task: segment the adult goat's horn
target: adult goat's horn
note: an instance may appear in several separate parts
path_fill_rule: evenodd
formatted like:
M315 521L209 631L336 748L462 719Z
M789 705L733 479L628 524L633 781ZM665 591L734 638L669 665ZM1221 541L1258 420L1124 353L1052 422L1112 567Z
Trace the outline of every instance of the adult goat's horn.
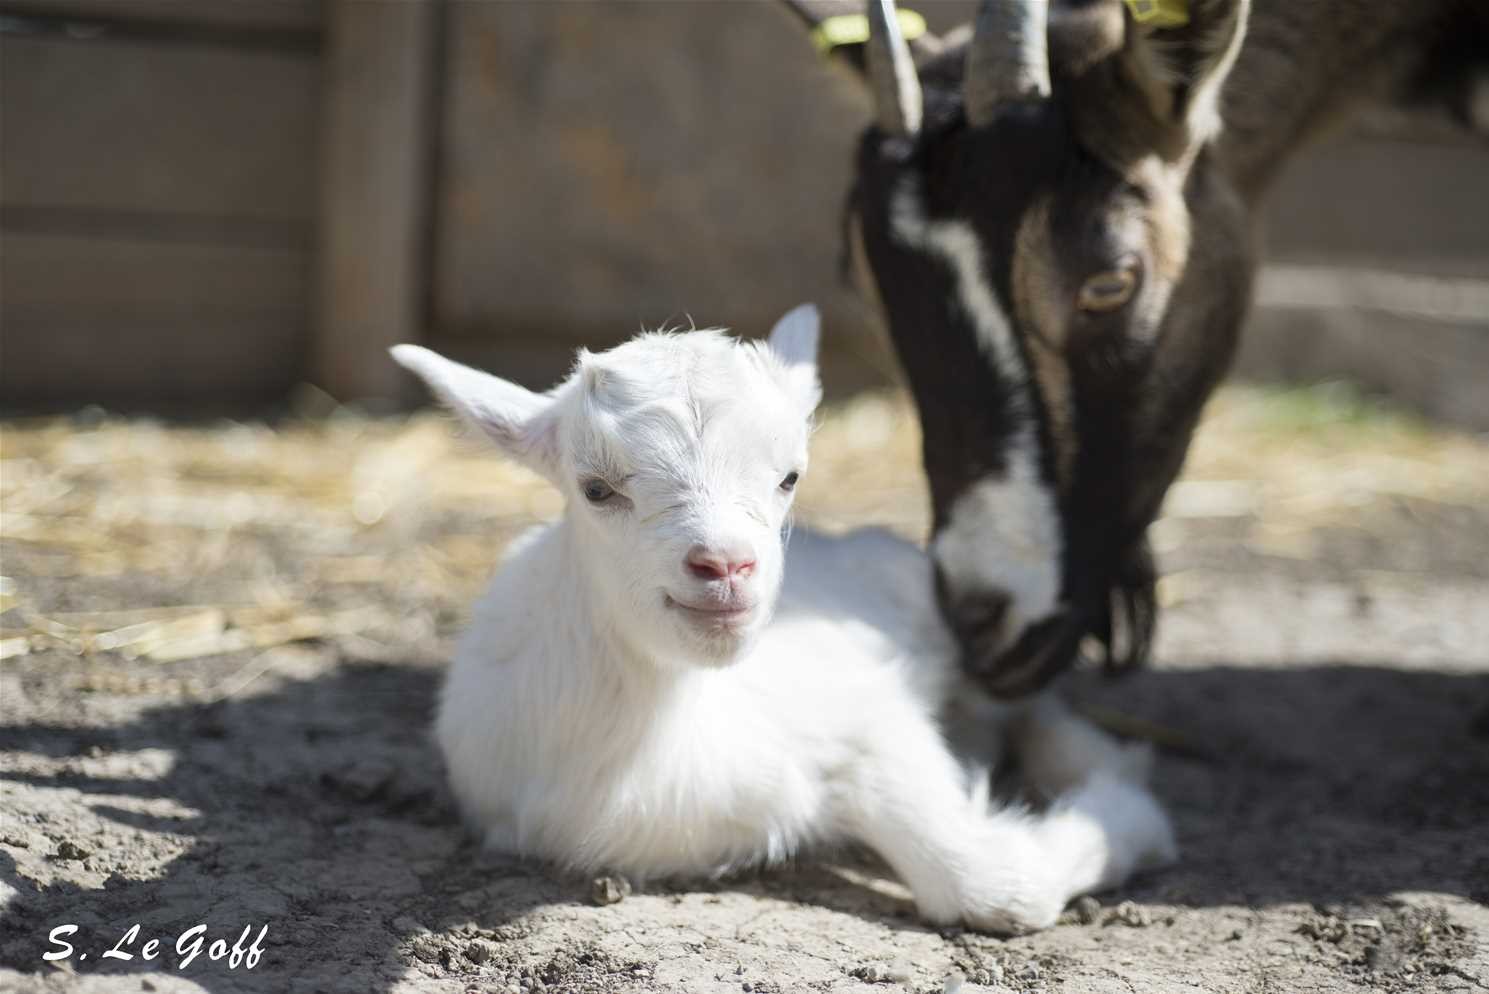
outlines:
M915 67L907 44L901 32L893 0L869 0L868 12L869 30L867 65L878 125L887 134L911 137L919 131L922 118L922 95Z
M1046 34L1049 0L983 0L976 21L975 32L967 52L963 90L965 113L969 124L975 127L986 124L993 119L999 105L1010 100L1028 101L1044 99L1050 92Z

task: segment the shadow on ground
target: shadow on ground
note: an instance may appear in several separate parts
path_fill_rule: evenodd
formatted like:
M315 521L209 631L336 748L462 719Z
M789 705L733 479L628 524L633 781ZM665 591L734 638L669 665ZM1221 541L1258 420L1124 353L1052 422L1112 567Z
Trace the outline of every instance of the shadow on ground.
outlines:
M529 911L567 905L584 914L588 882L558 881L517 862L483 857L463 840L426 731L440 672L435 667L347 663L308 680L284 682L266 694L211 706L155 706L127 724L100 729L37 723L0 730L0 749L37 760L11 776L0 881L18 891L0 924L0 966L42 975L50 928L76 922L77 974L177 972L173 938L198 922L230 943L245 925L269 924L263 961L252 973L200 958L179 974L212 991L386 990L412 969L433 977L476 977L483 955L500 959L504 940L530 936ZM1214 760L1164 759L1157 786L1175 814L1186 855L1178 868L1138 882L1126 896L1148 903L1197 908L1288 903L1366 905L1399 891L1432 891L1489 900L1489 742L1472 733L1473 715L1489 698L1489 676L1360 667L1341 662L1289 671L1232 666L1151 671L1119 685L1078 684L1086 698L1187 731L1210 745ZM896 929L920 929L899 900L854 885L822 867L806 866L719 887L876 917ZM143 750L166 750L171 760L158 778L91 776L82 767ZM59 881L41 887L20 870L22 860L57 860L64 842L98 884ZM160 962L102 960L100 955L136 922L142 926L133 953L151 936L166 939ZM166 853L147 879L126 854L153 841ZM557 950L550 961L526 966L534 979L568 955L579 970L584 950ZM486 951L464 956L475 938L488 935ZM608 964L606 970L645 971L645 964Z

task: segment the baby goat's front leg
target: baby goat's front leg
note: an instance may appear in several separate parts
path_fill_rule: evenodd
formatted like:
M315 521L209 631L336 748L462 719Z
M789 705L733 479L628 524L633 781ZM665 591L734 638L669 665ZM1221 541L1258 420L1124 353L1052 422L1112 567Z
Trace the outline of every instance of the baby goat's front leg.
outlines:
M923 916L938 923L963 922L973 927L1007 934L1049 926L1071 897L1118 883L1139 866L1171 857L1173 842L1167 818L1143 786L1100 774L1060 798L1045 814L1033 815L1014 810L984 810L970 798L957 765L930 721L906 714L890 726L879 724L839 786L836 814L845 831L874 848L911 888Z

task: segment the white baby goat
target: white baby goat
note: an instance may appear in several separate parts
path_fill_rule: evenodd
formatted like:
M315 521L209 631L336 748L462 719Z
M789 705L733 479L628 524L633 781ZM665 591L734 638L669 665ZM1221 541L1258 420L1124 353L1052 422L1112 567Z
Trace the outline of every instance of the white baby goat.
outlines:
M614 870L639 878L708 874L786 859L806 846L852 840L871 846L905 880L925 918L1008 933L1048 926L1073 895L1118 884L1135 869L1173 858L1173 840L1165 815L1141 783L1131 753L1047 701L1016 718L1036 781L1061 793L1042 815L992 808L973 780L986 783L985 768L954 756L939 725L947 706L965 698L951 641L935 608L929 563L917 547L875 530L834 539L798 529L783 541L795 485L806 468L809 421L821 394L815 365L818 313L808 305L785 315L765 343L736 341L718 332L644 335L602 354L582 352L571 377L542 396L409 345L392 354L509 456L549 478L567 498L564 516L518 541L475 611L438 708L437 734L462 811L490 846L588 871Z

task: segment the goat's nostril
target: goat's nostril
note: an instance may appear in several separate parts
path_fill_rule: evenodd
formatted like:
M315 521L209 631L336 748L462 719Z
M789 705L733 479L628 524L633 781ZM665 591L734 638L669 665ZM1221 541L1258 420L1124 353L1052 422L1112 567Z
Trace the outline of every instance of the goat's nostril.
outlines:
M752 575L757 561L751 556L727 550L713 550L703 546L696 546L688 552L685 562L686 568L695 577L705 580L744 578Z
M725 578L728 574L723 564L712 560L706 561L689 559L687 565L690 573L696 577L707 580Z
M686 569L694 576L702 580L724 579L729 575L729 563L725 558L702 546L694 546L688 553L685 560Z

